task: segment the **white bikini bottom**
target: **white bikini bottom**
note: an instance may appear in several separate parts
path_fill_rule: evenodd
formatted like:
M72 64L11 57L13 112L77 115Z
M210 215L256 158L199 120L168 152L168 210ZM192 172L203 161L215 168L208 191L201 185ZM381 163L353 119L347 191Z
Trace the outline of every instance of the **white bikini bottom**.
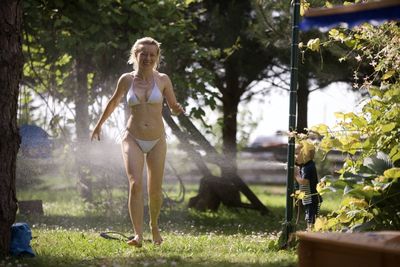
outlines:
M130 133L128 129L126 130L128 133L133 139L134 139L136 143L142 151L143 153L147 153L151 151L156 144L157 144L160 139L160 138L153 140L142 140L135 137Z

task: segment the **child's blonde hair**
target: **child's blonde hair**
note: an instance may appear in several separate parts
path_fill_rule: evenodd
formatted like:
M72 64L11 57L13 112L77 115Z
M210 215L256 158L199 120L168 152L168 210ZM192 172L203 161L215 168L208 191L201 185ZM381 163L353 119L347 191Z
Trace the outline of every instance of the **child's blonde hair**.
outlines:
M315 147L313 143L311 141L307 140L302 140L296 145L299 150L299 153L301 153L306 161L314 159L315 153Z

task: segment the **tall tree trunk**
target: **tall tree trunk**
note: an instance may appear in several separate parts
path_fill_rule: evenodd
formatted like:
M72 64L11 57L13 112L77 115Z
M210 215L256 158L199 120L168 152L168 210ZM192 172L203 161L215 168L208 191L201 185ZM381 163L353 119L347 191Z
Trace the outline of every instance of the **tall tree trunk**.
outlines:
M78 56L76 63L76 89L75 102L76 124L77 145L75 159L78 176L78 189L82 198L86 201L91 202L92 200L92 181L88 172L87 171L89 162L87 160L87 156L89 147L87 146L89 138L89 115L88 111L89 107L88 81L87 78L88 72L85 61Z
M21 1L13 0L3 0L0 6L0 45L1 49L0 56L0 151L0 254L5 255L9 253L11 233L11 226L14 222L17 209L17 204L15 184L16 159L20 141L17 124L17 108L19 87L19 83L21 78L23 62L21 33L22 17L22 12Z
M297 103L297 126L296 128L298 133L306 133L306 129L308 128L308 106L309 92L310 94L309 87L309 79L308 74L309 72L305 69L304 71L300 71L298 81Z
M223 150L223 154L225 155L228 164L222 168L222 177L237 176L237 142L236 138L237 132L237 115L241 89L240 91L239 85L238 76L232 63L228 63L226 67L226 87L221 90L222 94L223 110L223 123L222 128Z
M223 150L223 154L228 162L227 166L223 166L222 171L223 172L222 176L225 177L225 176L229 177L229 174L237 174L237 148L236 144L237 124L237 114L238 110L237 108L237 104L231 102L235 101L228 95L223 95L223 123L222 128Z

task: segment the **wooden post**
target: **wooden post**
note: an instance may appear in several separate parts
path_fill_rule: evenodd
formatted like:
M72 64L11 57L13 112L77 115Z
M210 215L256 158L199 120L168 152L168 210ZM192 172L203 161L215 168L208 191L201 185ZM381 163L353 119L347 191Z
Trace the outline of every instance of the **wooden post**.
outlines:
M299 30L300 2L300 0L293 0L292 17L292 33L291 56L291 76L289 105L289 132L294 132L296 128L297 98L298 70L298 58L299 50L298 46ZM292 195L294 188L294 165L295 137L290 134L288 142L287 167L286 197L286 207L284 228L282 234L284 236L283 240L284 244L281 246L285 247L288 245L289 237L293 230L293 200Z

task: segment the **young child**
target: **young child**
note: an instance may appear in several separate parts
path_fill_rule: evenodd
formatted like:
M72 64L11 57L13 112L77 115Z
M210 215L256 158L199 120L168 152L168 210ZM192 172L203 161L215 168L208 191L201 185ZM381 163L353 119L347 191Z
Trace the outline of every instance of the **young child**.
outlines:
M307 223L307 231L312 230L315 220L318 215L320 206L322 199L318 193L316 189L318 181L317 170L314 162L315 148L313 144L308 141L304 140L296 144L295 155L295 161L297 166L295 169L295 178L299 185L299 190L305 193L302 203L304 207L305 213L305 219Z

